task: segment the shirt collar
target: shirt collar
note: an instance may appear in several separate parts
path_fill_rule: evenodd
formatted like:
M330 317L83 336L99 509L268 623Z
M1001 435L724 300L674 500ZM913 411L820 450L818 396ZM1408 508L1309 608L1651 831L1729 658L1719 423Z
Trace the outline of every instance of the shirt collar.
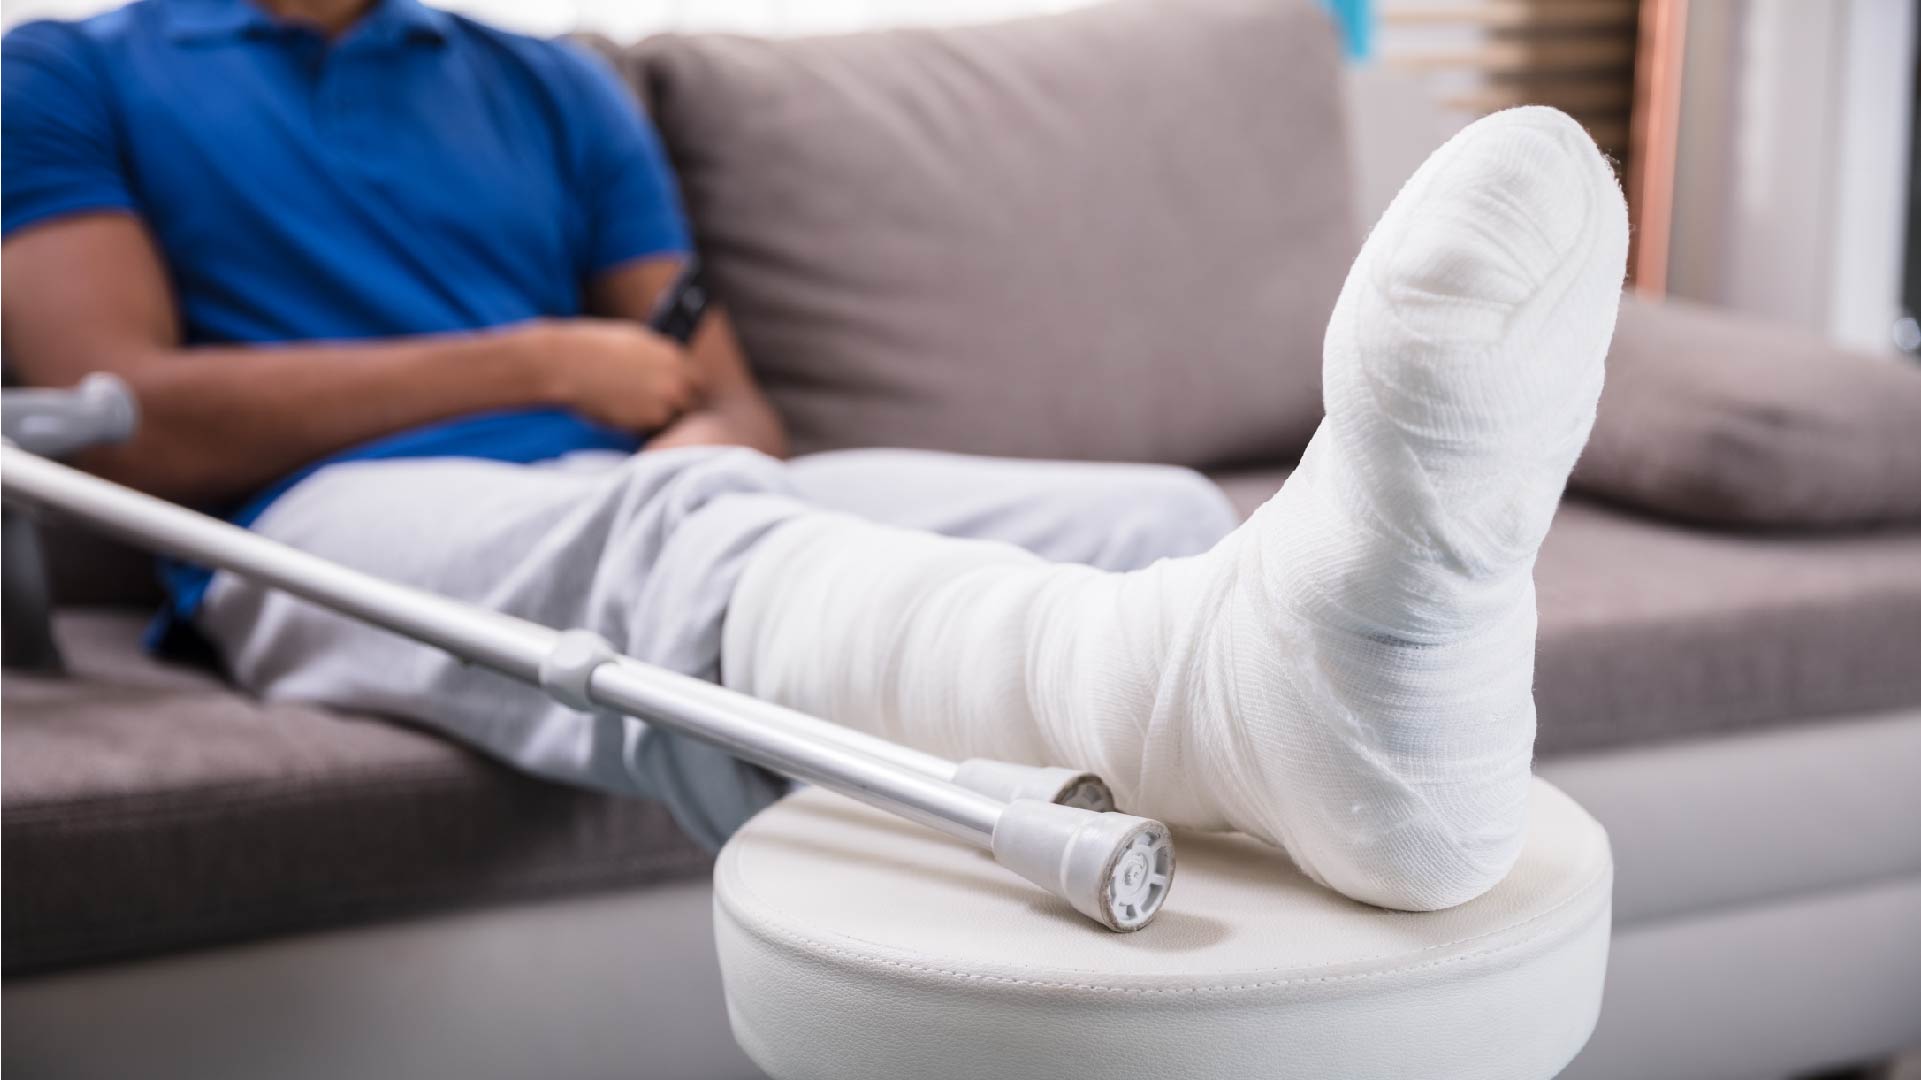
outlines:
M164 6L166 31L171 39L185 42L235 39L255 33L276 31L288 26L250 0L167 0ZM415 40L444 41L450 16L417 0L378 0L347 32L347 38L380 37L395 40Z

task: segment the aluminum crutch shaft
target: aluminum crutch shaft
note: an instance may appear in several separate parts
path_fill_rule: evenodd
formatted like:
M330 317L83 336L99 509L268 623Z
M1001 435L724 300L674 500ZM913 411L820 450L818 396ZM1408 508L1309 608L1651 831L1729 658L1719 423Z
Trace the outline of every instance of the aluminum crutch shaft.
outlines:
M746 696L700 680L692 680L687 692L771 723L786 724L806 736L819 741L837 744L1006 802L1023 797L1103 812L1117 809L1111 791L1104 781L1090 772L1068 768L1030 765L975 758L958 763L852 728ZM620 656L617 660L636 670L636 678L644 678L646 672L672 673Z
M1002 799L1033 798L1103 811L1115 809L1110 790L1097 776L1075 770L979 760L957 763L846 727L788 711L781 719L819 741L841 744L923 774ZM6 438L25 450L53 459L90 445L130 438L138 424L138 403L124 382L110 373L96 371L72 389L13 389L5 392L5 407L0 416ZM40 575L29 570L27 576L8 585L21 599L40 586ZM33 535L10 526L9 542L19 541L24 555Z
M1114 930L1139 929L1157 913L1171 879L1173 852L1168 830L1158 822L1029 799L999 800L860 748L855 741L819 737L824 722L707 683L617 656L604 642L578 631L559 631L373 577L203 515L74 470L8 445L0 448L0 483L8 500L61 511L143 546L234 572L540 687L565 703L624 712L713 745L777 772L814 783L989 850L997 860Z

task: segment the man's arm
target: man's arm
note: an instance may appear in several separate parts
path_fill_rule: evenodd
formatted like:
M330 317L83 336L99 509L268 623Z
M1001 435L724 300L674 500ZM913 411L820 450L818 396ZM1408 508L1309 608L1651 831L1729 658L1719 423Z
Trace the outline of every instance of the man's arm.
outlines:
M646 450L695 445L739 445L753 448L779 458L787 453L786 433L778 416L753 379L725 312L712 307L689 345L697 395L687 411L648 440ZM617 266L589 283L589 305L595 315L644 321L679 270L671 261L647 260Z
M29 385L66 386L92 371L111 371L126 380L139 402L142 420L136 436L126 444L89 452L80 463L96 473L158 495L191 503L241 496L309 462L363 441L462 413L520 406L550 405L570 408L603 423L635 431L652 430L683 411L693 389L683 351L631 322L616 320L539 321L491 331L362 342L258 347L182 347L174 303L161 260L142 224L131 214L112 212L57 219L24 229L0 245L0 275L5 282L0 318L8 364ZM671 276L671 261L637 262L627 273Z

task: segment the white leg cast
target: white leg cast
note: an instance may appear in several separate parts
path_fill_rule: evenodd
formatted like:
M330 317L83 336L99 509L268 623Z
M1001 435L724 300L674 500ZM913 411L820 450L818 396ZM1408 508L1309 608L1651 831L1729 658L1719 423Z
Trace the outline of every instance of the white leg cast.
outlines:
M951 542L822 514L783 524L761 544L729 603L722 669L729 686L955 758L979 756L1086 767L1107 779L1125 808L1175 824L1237 828L1281 845L1310 876L1359 900L1411 910L1451 906L1484 892L1509 869L1523 837L1532 735L1533 558L1592 419L1626 257L1626 214L1611 169L1576 123L1555 111L1530 107L1481 120L1441 148L1406 185L1357 258L1329 327L1325 359L1327 418L1295 476L1254 518L1207 554L1121 575L1047 564L1003 545Z

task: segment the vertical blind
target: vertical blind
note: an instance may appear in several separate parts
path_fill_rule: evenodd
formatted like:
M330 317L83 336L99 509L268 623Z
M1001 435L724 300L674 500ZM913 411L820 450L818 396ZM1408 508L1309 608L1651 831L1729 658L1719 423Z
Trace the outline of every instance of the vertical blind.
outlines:
M1601 147L1618 161L1626 161L1629 149L1640 0L1378 0L1379 41L1381 62L1421 75L1445 104L1480 115L1520 104L1546 104L1562 109L1583 123Z
M1577 118L1618 166L1628 197L1631 232L1629 275L1640 292L1657 294L1664 290L1672 209L1681 86L1681 58L1688 0L1380 0L1380 54L1384 63L1417 74L1443 104L1476 116L1523 104L1552 105Z

